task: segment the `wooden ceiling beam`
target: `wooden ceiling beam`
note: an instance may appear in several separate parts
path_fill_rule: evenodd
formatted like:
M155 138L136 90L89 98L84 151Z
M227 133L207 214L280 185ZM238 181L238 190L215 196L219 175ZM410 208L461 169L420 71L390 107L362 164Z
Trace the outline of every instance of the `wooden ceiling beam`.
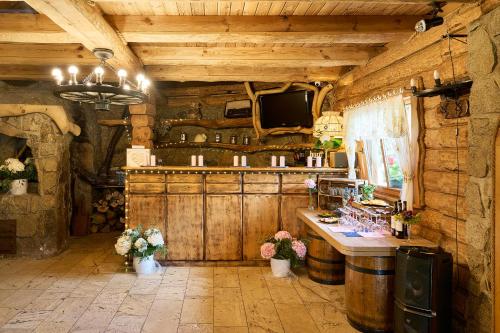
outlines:
M294 67L315 66L341 66L365 64L372 57L380 53L385 48L381 47L351 46L323 47L209 47L172 47L165 45L136 44L131 47L145 65L181 65L185 64L202 65L229 65L238 66L238 64L259 65Z
M80 44L22 44L0 43L0 64L25 65L38 65L42 66L47 65L96 65L98 62L94 55Z
M384 43L409 37L414 30L415 22L421 17L413 16L105 16L109 23L118 30L127 42L148 43L253 43L257 44L276 43Z
M382 4L386 5L389 4L393 5L412 4L429 4L430 0L310 0L310 2L332 2L339 3L343 2L354 3L359 3ZM94 0L94 2L99 3L122 3L141 2L145 0ZM447 3L468 3L477 2L476 0L448 0ZM177 2L192 2L192 0L174 0ZM199 0L196 2L212 2L215 0ZM235 0L216 0L219 2L230 2ZM263 0L245 0L245 2L257 2Z
M204 81L208 82L225 81L241 82L248 81L273 82L284 82L293 81L298 82L325 81L336 81L344 71L344 67L278 67L256 66L212 66L190 65L175 66L167 65L163 66L159 65L157 66L145 66L146 72L149 77L156 81Z
M36 14L14 14L0 13L0 42L27 43L77 43L79 42L77 38L69 34L44 15Z
M65 31L75 38L89 50L96 48L109 48L113 50L115 56L108 62L117 68L124 68L133 73L137 72L142 70L142 64L116 32L105 20L97 6L90 6L87 0L26 0L25 2L37 11L44 14Z

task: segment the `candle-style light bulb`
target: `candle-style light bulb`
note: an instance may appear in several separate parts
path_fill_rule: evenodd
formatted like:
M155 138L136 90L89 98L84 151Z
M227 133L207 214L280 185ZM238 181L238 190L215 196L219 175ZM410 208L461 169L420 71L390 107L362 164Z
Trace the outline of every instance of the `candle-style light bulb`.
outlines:
M51 73L51 74L55 80L58 85L61 85L63 80L63 75L61 69L57 68L54 68Z
M150 85L150 81L148 79L144 79L142 82L141 89L143 93L147 93L147 91Z
M118 70L117 74L119 78L119 86L122 87L125 83L127 75L127 71L123 69L119 69L121 70Z
M68 68L68 72L70 75L70 79L69 84L77 84L76 74L78 73L78 68L76 66L72 65Z
M434 79L436 87L437 86L441 86L440 74L436 69L433 74Z
M141 89L142 85L142 83L145 79L145 76L142 74L138 74L136 77L137 84L137 88L140 89Z
M94 69L94 72L96 76L96 83L98 84L102 84L103 80L104 69L100 66L99 66Z
M411 89L412 93L415 93L417 91L416 80L412 78L410 82Z

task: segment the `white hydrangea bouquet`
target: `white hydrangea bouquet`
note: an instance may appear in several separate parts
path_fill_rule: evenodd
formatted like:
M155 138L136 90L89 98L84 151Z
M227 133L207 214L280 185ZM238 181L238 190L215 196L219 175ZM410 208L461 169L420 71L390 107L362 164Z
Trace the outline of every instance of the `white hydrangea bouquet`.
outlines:
M165 245L163 237L160 230L155 228L150 228L142 232L142 227L138 226L137 228L130 229L126 229L118 239L115 245L115 249L118 254L123 256L130 255L141 260L140 261L149 258L158 253L163 257L166 255L167 249Z
M23 162L16 158L8 158L0 166L0 192L5 192L9 190L12 182L16 180L36 181L36 170L34 162L32 158L28 158Z

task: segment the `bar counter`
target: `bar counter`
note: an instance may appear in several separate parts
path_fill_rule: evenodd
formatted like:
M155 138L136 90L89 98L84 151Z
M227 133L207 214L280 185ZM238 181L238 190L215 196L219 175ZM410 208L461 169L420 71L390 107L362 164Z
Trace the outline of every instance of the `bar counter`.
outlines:
M305 236L305 225L296 218L296 208L307 207L309 195L303 180L320 176L346 177L348 169L288 167L283 168L225 167L196 167L160 166L158 167L125 167L126 177L125 189L126 203L126 221L129 226L157 227L163 232L168 248L167 260L253 261L260 260L260 245L263 239L279 230L287 230L293 234Z

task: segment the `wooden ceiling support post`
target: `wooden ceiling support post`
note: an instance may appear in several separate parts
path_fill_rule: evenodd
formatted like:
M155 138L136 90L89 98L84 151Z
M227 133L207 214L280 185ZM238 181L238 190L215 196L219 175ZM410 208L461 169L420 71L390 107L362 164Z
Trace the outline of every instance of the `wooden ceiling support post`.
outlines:
M154 118L156 111L155 104L147 103L146 104L132 105L129 107L131 126L132 124L132 138L131 145L142 145L148 148L153 148L153 140Z

